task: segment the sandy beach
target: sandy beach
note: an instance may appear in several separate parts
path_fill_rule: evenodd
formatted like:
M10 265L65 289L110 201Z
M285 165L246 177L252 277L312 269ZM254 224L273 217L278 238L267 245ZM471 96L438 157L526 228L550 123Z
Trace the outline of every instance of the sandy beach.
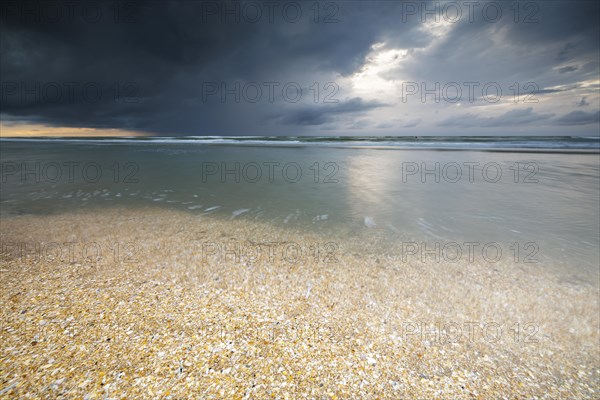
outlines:
M184 212L149 209L111 209L44 216L22 216L2 219L0 393L3 398L445 398L592 398L598 397L599 362L598 287L581 282L568 282L539 265L464 263L405 263L393 249L382 254L379 241L357 232L340 237L272 227L268 223L237 219L229 221L209 216L197 217ZM260 244L270 243L267 253L251 253Z

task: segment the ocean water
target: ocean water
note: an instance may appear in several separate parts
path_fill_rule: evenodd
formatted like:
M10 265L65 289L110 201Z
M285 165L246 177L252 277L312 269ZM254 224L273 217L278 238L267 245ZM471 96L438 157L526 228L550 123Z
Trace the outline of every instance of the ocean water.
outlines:
M1 165L0 216L5 219L24 214L52 214L109 207L148 207L171 208L187 212L192 218L210 215L217 218L254 220L294 229L318 230L334 238L357 233L378 237L385 243L412 243L404 249L411 254L425 249L425 257L444 251L443 255L485 251L487 261L499 257L521 263L541 263L579 280L597 283L600 235L600 156L598 138L279 138L209 138L2 139L0 157Z

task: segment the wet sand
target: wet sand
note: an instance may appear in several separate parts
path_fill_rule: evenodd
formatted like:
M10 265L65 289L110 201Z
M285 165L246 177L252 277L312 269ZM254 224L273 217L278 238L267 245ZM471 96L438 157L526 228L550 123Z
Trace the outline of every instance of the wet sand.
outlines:
M598 398L600 370L598 285L581 282L569 282L540 264L465 262L406 262L397 248L365 233L350 230L337 235L280 228L247 219L229 220L150 208L146 209L114 209L45 216L21 216L1 219L0 296L0 397L7 398L307 398Z

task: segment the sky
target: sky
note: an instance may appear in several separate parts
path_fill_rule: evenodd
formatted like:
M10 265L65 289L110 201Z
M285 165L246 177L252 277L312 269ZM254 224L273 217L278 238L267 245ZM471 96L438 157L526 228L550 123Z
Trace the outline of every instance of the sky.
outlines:
M272 1L143 1L41 2L8 0L0 4L0 136L74 135L107 136L132 135L180 136L247 135L374 135L599 135L600 127L600 2L594 1Z

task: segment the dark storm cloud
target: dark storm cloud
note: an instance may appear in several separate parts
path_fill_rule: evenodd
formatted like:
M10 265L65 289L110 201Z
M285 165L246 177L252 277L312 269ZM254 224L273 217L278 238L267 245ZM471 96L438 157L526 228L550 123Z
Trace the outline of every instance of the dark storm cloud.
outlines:
M264 2L225 2L203 1L96 3L96 9L59 1L53 9L45 3L28 1L3 3L0 43L2 55L0 66L3 87L0 112L29 120L33 117L50 124L104 128L135 128L168 133L213 133L227 127L222 121L234 109L237 118L251 121L255 114L269 114L280 107L278 103L267 104L259 109L226 103L219 107L198 103L205 81L232 86L237 82L282 82L304 80L303 85L311 85L307 71L319 74L349 74L359 67L371 45L385 35L374 21L391 23L393 4L383 3L379 10L365 4L341 4L333 2L320 6L317 15L312 3L273 2L271 8L264 7ZM256 13L243 14L244 7L249 3L259 6L262 17L255 22ZM295 111L284 121L309 123L311 118L301 118L302 111ZM314 121L336 112L349 112L342 106L319 113ZM295 7L285 8L290 3L301 4L302 17L296 21ZM415 44L424 39L414 35Z
M361 100L349 87L340 87L335 105L323 101L328 82L352 75L362 67L374 44L385 43L385 47L407 49L414 58L384 75L395 80L398 74L414 79L440 81L488 81L503 78L511 82L536 80L543 90L538 94L558 92L557 85L575 85L579 81L598 78L598 4L594 2L527 2L540 4L535 23L514 23L508 3L501 3L505 17L496 23L487 22L478 8L471 23L465 14L435 46L428 47L437 40L435 32L425 29L420 13L409 14L403 1L304 1L179 1L69 2L5 1L0 4L0 111L3 121L18 120L61 126L144 130L159 134L287 134L282 129L291 126L307 128L333 124L343 127L353 122L354 116L381 108L382 102ZM279 89L270 102L266 91L256 103L245 98L243 90L252 81L260 86L273 81L283 88L287 83L297 83L305 94L316 83L321 91L316 102L308 94L293 105ZM241 100L227 92L206 96L207 83L230 89L238 83L242 89ZM391 127L393 122L376 120L373 125ZM546 76L554 67L560 79ZM532 10L521 10L520 21ZM296 19L297 4L303 13ZM430 2L426 7L433 8L437 2ZM420 8L426 3L414 2Z
M44 3L32 1L3 3L0 35L2 88L0 112L28 119L32 116L51 124L105 128L133 128L177 134L211 132L227 128L222 122L233 109L239 119L271 114L280 108L279 102L250 108L229 101L219 107L197 103L205 81L233 86L235 82L300 82L304 87L313 84L315 76L346 75L359 68L371 45L387 36L395 36L408 47L426 42L422 35L410 34L404 38L396 33L416 28L419 23L396 24L398 5L391 3L320 3L317 15L313 2L245 2L187 1L169 2L148 1L132 2L94 2L96 8L65 2ZM301 118L302 111L295 110L284 120L310 123L310 116ZM290 3L301 6L302 17L296 20L296 7L286 7ZM313 121L335 112L325 108ZM255 9L263 16L255 21Z

